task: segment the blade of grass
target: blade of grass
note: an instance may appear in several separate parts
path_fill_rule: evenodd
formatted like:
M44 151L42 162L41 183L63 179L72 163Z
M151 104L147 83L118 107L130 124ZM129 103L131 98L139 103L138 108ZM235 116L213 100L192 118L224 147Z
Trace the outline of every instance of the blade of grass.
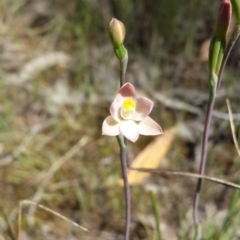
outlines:
M195 233L193 240L201 240L202 238L202 228L200 224L198 225L197 225Z
M240 155L240 148L239 148L237 139L236 135L235 126L233 121L232 112L229 100L227 98L226 101L229 114L230 125L231 127L232 135L236 150L237 150L239 157Z
M156 194L153 192L150 193L151 197L152 209L153 209L155 221L157 233L157 240L162 240L162 238L160 228L160 224L159 213L157 205Z
M227 216L225 218L220 230L219 235L221 238L222 239L231 239L233 238L229 235L233 235L239 225L239 223L237 215L239 214L240 208L240 203L239 199L240 193L237 189L233 191L229 205L228 210ZM238 179L238 184L240 181L240 179ZM229 236L228 238L225 237Z

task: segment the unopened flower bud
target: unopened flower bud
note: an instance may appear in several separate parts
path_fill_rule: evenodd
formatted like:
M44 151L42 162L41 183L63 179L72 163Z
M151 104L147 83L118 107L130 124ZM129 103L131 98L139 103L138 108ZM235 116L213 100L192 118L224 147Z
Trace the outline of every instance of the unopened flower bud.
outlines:
M230 0L222 0L222 2L219 9L217 22L216 25L215 29L214 34L216 37L225 38L226 36L227 31L230 24L232 11L232 8ZM238 1L240 0L235 0Z
M109 32L110 38L112 43L115 48L120 46L123 45L124 40L126 32L125 29L124 24L120 21L114 18L113 17L109 25Z
M238 24L240 24L240 0L231 0L232 6L235 13Z
M231 19L232 9L230 0L222 0L221 4L219 9L217 22L211 42L209 50L209 68L210 72L213 72L218 76L221 66L225 49L226 45L226 35Z

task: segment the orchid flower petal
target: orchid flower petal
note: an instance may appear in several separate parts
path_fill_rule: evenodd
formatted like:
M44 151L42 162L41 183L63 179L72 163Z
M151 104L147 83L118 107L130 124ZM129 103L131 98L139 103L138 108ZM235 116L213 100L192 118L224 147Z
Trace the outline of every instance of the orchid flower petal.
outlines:
M110 108L110 112L113 118L118 122L122 121L121 120L120 110L123 104L125 99L128 98L135 98L135 89L133 85L129 83L125 83L120 89L115 98Z
M163 133L162 129L161 128L152 118L148 117L146 117L146 118L142 120L139 124L139 133L143 135L158 135Z
M120 95L125 98L128 97L136 98L135 97L135 89L133 85L130 83L128 82L124 84L120 89L116 97L118 97L118 95Z
M138 140L139 135L139 131L138 124L132 120L122 120L120 124L120 130L123 135L129 140L133 142L136 142L137 138Z
M149 99L144 97L141 97L136 99L136 112L133 118L133 120L138 121L140 121L147 117L151 111L153 107L154 103Z
M121 118L120 111L124 101L124 99L119 99L121 98L117 99L115 97L115 99L112 103L110 107L110 111L111 115L115 120L115 121L120 122L121 120Z
M116 136L120 134L120 123L116 122L112 116L108 116L104 121L102 127L102 134L105 135L112 136Z

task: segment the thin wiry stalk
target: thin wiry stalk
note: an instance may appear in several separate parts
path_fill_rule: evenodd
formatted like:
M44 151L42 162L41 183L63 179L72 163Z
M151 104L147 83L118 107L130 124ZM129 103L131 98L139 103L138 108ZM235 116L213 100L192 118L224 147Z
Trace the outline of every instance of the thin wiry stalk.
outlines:
M202 176L205 172L206 158L207 152L208 142L210 125L211 123L213 109L215 101L215 98L210 98L209 101L208 106L206 119L204 128L203 137L202 148L201 157L200 168L199 172ZM202 185L202 180L200 177L197 184L196 192L194 200L194 209L193 213L194 215L194 221L196 225L199 223L198 210L199 199L201 187Z
M125 226L125 240L129 240L130 229L131 211L131 202L130 191L130 187L128 182L127 167L127 161L126 157L127 153L127 148L125 145L124 147L120 147L120 156L121 160L122 174L124 183L125 201L126 205L125 210L125 221L126 219Z
M213 98L210 97L209 100L206 118L203 135L202 149L201 156L201 160L199 173L204 175L206 162L207 148L208 144L209 132L212 116L215 101L215 97ZM228 58L232 49L240 35L240 26L238 25L237 25L232 36L230 41L225 51L223 59L218 76L217 91L220 87L221 83L223 74L226 64ZM199 199L202 182L202 178L199 178L197 185L194 201L194 213L193 211L195 225L196 224L197 226L199 223L198 210Z
M131 211L131 204L130 187L128 181L127 168L128 170L127 163L127 147L125 143L125 140L122 134L121 134L117 136L117 138L120 149L120 156L122 172L123 180L124 184L125 202L126 206L125 207L125 240L129 240L130 231ZM122 87L125 83L125 78L128 61L128 55L126 51L126 54L124 58L120 62L120 87Z
M225 180L209 176L199 174L195 173L172 170L162 169L143 168L137 168L129 167L129 170L137 171L141 172L145 172L159 174L166 174L179 176L195 178L205 180L223 185L224 186L230 187L235 189L239 189L240 191L240 185L235 183L230 182Z
M126 54L124 58L120 61L120 87L122 87L125 83L125 77L127 68L128 60L128 53L126 49Z

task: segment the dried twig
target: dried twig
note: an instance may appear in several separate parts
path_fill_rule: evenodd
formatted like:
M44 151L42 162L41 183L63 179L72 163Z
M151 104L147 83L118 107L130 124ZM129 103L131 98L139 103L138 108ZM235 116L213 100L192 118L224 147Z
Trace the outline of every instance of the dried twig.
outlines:
M203 115L203 111L201 109L191 105L185 102L178 99L177 99L158 93L157 92L154 96L156 100L160 102L164 105L168 107L176 110L185 111L198 115ZM218 118L224 120L228 120L229 118L229 117L228 113L221 112L219 111L213 110L213 117ZM240 121L240 114L232 114L232 118L236 121Z
M190 177L194 178L201 179L213 182L230 187L237 189L240 189L240 185L224 180L217 178L199 174L195 173L186 172L171 170L149 169L151 168L129 168L129 170L139 171L142 172L146 172L162 174L178 175L179 176Z
M36 209L37 207L58 217L67 222L80 229L84 231L88 231L88 229L80 225L64 216L57 212L40 204L36 203L32 201L27 200L23 200L19 202L18 211L18 240L21 240L21 229L22 215L22 211L23 205L26 205L35 206Z

